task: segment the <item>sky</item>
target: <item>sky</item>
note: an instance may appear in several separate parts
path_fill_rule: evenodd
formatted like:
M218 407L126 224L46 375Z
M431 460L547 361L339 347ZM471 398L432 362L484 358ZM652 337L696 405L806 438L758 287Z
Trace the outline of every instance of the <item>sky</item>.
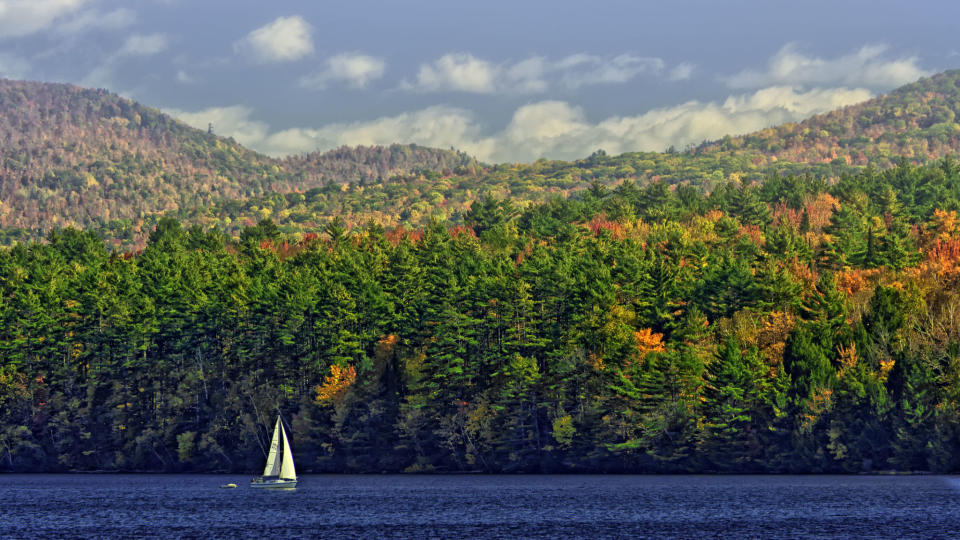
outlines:
M270 0L0 0L0 77L75 84L106 89L164 111L196 127L232 137L249 147L278 157L350 145L409 143L463 150L487 162L527 162L539 159L577 159L603 148L607 153L680 149L729 134L746 133L862 101L936 72L960 67L960 43L956 31L960 1L819 0L691 0L647 1L487 0L467 3L448 0Z

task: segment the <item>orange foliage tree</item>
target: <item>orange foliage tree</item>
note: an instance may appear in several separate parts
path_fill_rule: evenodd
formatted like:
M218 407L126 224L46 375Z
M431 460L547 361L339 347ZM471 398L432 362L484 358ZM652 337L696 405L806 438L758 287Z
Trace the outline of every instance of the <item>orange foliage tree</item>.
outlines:
M649 328L644 328L633 333L635 339L640 361L643 361L648 354L652 352L662 352L665 350L663 340L663 334L654 332Z
M338 402L342 400L350 387L356 380L357 375L354 367L350 365L344 367L333 363L330 367L330 375L326 376L323 384L317 387L317 401L324 402Z

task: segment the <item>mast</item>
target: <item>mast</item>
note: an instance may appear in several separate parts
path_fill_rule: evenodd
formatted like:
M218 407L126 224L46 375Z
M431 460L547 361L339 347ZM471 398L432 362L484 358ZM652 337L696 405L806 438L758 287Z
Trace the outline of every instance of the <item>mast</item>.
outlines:
M280 478L295 480L297 478L294 465L291 448L283 425L280 422L280 431L283 442L283 449L282 464L279 472Z

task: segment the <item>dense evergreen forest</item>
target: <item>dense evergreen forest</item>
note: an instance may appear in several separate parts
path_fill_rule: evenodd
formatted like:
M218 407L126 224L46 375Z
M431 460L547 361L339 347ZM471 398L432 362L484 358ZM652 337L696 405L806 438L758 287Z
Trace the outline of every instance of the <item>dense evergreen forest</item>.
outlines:
M831 182L812 176L765 176L762 183L722 180L709 191L657 180L644 186L627 179L611 190L598 180L575 194L520 208L507 198L480 196L456 222L434 219L422 227L347 226L337 218L306 235L286 236L269 218L244 228L236 239L219 230L162 218L139 252L112 251L94 230L56 229L45 240L0 249L0 469L13 470L253 471L262 465L271 424L279 411L291 426L297 464L302 471L531 471L767 471L772 472L959 471L960 462L960 166L946 158L921 168L903 161L888 170L866 169Z

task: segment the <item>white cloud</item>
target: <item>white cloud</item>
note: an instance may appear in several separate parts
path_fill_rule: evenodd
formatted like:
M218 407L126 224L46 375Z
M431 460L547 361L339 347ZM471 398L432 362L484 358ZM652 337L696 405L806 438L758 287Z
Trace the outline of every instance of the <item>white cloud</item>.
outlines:
M672 81L682 81L689 80L692 76L696 66L690 63L684 62L671 69L668 78Z
M300 16L278 17L272 22L251 32L243 39L234 44L234 49L236 53L249 55L258 62L284 62L298 60L310 54L314 51L311 26Z
M297 128L271 133L267 124L251 119L252 110L243 106L214 107L196 112L167 109L163 111L198 129L206 129L211 122L217 134L224 136L231 136L247 146L270 154L279 156L333 148L346 144L385 145L404 140L416 141L436 146L443 146L445 141L457 141L461 149L478 154L486 155L492 148L493 140L483 138L480 126L468 111L450 107L436 106L417 111L365 122L330 124L316 129L308 128ZM445 146L450 146L454 142L447 142Z
M543 101L518 107L508 125L493 134L469 110L440 106L362 122L330 124L316 128L304 127L271 132L266 123L250 120L251 110L240 106L210 109L196 113L167 111L196 127L203 129L212 121L218 133L232 136L253 148L274 155L284 155L329 149L344 145L411 143L444 148L455 147L490 162L532 161L540 157L567 159L582 158L600 147L613 154L631 151L661 151L670 146L680 147L722 137L750 132L866 100L872 96L866 89L820 89L803 92L791 87L778 86L730 97L721 103L692 101L673 107L652 110L636 116L611 117L595 123L588 120L582 109L562 101Z
M861 86L880 89L892 88L912 82L931 73L919 67L917 57L894 59L885 59L886 45L867 45L854 53L832 59L824 59L806 55L798 51L795 44L787 44L771 58L766 71L745 70L725 80L731 88L757 88L772 85L838 85Z
M625 83L639 75L645 73L657 72L663 69L664 63L660 58L643 57L625 54L609 59L591 55L578 54L567 57L555 64L554 68L562 73L562 80L568 87L573 88L588 85Z
M129 37L124 43L116 54L118 56L148 56L157 54L166 50L169 44L169 40L166 35L158 33L147 35L134 35Z
M569 157L580 155L588 148L603 148L612 154L641 149L662 150L672 145L679 147L719 138L728 134L733 135L747 133L782 123L801 120L814 114L864 101L871 97L870 91L862 89L835 89L801 92L789 87L770 87L751 94L729 97L721 104L692 101L678 106L653 110L639 116L610 118L593 125L587 125L578 131L571 130L563 137L554 140L550 146L553 152ZM526 124L521 124L518 128L525 128Z
M372 81L383 77L386 65L382 59L358 53L343 53L330 58L326 62L327 66L325 70L317 74L301 78L300 83L301 87L318 90L325 88L332 82L342 82L354 88L364 88Z
M626 83L642 74L659 73L665 67L662 59L625 54L613 57L603 57L585 54L576 54L557 60L536 56L516 62L494 63L466 53L450 53L430 63L421 65L416 80L402 85L405 89L431 92L442 91L452 91L476 93L516 93L525 94L546 92L551 86L560 85L571 90L590 85Z
M448 90L478 93L491 93L496 90L500 67L466 53L456 53L445 55L431 64L424 64L420 66L416 87L421 90L430 91L439 91Z
M86 4L89 0L0 0L0 38L4 38L25 36L49 28L60 19L77 11Z
M487 155L493 150L494 140L483 136L480 125L470 113L461 109L442 106L435 106L418 111L382 118L367 122L332 124L316 129L290 129L273 134L264 139L262 148L267 152L278 155L333 148L343 145L387 145L403 139L432 146L447 147L453 145L474 155Z
M93 10L84 11L77 16L57 26L56 32L63 35L72 35L84 33L93 30L113 30L128 27L136 22L136 13L129 9L121 8L105 13Z
M24 59L8 53L0 53L0 78L13 79L26 79L30 70L30 64Z

